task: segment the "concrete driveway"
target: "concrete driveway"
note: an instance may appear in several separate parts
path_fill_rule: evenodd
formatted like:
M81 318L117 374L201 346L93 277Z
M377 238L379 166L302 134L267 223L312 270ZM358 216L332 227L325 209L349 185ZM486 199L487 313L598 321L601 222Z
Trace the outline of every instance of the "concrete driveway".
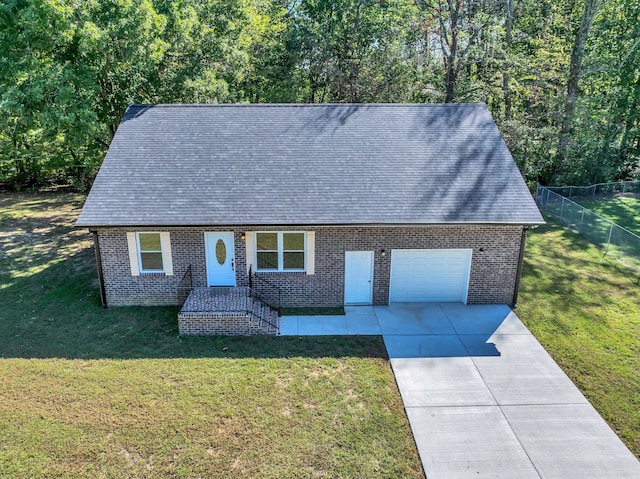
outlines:
M398 304L382 307L347 307L345 316L329 317L283 317L282 334L382 334L427 478L559 478L640 478L640 464L559 367L509 308L501 305L466 306L458 303L444 304Z

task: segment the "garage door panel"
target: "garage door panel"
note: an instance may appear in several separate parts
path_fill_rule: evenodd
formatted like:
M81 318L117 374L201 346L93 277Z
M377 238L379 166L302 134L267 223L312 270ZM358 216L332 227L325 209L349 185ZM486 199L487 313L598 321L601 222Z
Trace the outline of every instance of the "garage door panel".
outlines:
M390 292L390 302L466 302L471 256L471 249L441 250L431 250L392 250L392 257Z

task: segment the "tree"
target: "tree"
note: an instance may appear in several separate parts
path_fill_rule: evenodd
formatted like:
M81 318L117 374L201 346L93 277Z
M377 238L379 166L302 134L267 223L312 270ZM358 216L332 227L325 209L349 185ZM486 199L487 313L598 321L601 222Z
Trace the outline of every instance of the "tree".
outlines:
M59 179L74 182L81 187L87 187L114 135L124 110L130 103L239 101L244 98L238 86L244 81L250 59L247 50L253 33L246 35L252 25L261 21L259 14L252 19L239 0L177 0L171 3L157 2L164 9L160 13L150 0L17 0L0 6L0 106L0 179L19 188Z
M413 14L412 4L404 0L389 2L382 0L337 0L333 2L322 0L301 0L295 7L293 14L296 22L297 45L301 46L301 54L297 72L303 79L307 90L304 101L321 102L405 101L411 98L411 65L407 58L405 46L406 26Z
M602 0L584 0L584 5L582 17L573 45L572 49L569 72L567 82L567 87L566 100L563 114L558 143L558 163L557 173L561 173L566 154L572 120L574 115L577 100L578 86L582 69L582 64L585 52L585 47L588 35L594 20L602 4Z
M639 135L638 131L640 90L638 83L640 68L640 1L611 0L603 4L592 26L585 50L585 56L580 77L579 100L576 104L563 165L563 181L597 182L631 178L638 167L640 158L638 147ZM576 174L582 171L584 179Z
M606 181L640 174L640 0L502 0L256 0L15 0L0 2L0 184L22 187L52 182L71 183L85 189L90 183L129 103L312 102L486 102L496 118L516 160L529 180L547 183Z
M502 7L495 2L479 0L416 0L421 12L418 29L423 33L424 54L429 55L438 60L441 66L444 93L442 100L446 103L457 101L467 101L472 93L485 88L485 80L493 75L485 71L496 52L496 37L497 15ZM432 61L426 64L433 65Z
M47 177L57 176L67 169L77 176L83 174L83 163L95 151L96 145L88 142L87 136L96 133L96 118L90 113L90 109L77 84L82 84L72 63L78 48L72 9L65 5L41 0L21 1L4 4L0 10L0 83L3 87L0 93L0 173L13 184L29 186L40 183Z
M497 100L490 104L515 159L529 181L549 184L553 179L558 135L558 126L568 71L571 25L576 14L572 5L552 0L514 0L513 23L508 46L506 41L508 9L504 11L505 22L502 36L505 40L500 49L500 81L500 92L495 93ZM508 77L508 95L505 99L505 71ZM507 118L507 98L510 106Z

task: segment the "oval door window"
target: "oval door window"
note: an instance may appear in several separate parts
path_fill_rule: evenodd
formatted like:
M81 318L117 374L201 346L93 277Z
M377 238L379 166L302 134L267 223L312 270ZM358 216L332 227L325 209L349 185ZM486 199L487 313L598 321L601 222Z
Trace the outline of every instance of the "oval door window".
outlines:
M225 263L227 254L226 249L225 243L222 239L218 239L215 250L216 252L216 258L219 264L222 265Z

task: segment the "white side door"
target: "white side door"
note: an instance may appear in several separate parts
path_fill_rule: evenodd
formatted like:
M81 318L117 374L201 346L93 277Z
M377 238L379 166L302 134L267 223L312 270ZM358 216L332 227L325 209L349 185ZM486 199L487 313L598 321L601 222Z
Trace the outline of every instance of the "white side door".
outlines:
M236 286L235 258L234 247L234 232L205 232L205 248L208 286Z
M347 251L345 254L345 292L344 304L372 304L373 273L373 251Z

